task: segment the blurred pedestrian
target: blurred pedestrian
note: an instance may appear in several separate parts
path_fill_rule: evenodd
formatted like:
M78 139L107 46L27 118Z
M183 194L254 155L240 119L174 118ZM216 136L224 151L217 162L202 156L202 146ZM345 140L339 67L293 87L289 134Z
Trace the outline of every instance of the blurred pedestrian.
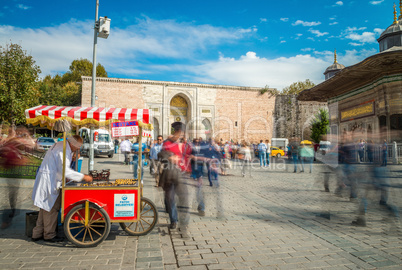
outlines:
M260 142L257 147L258 151L258 155L260 163L260 167L267 167L266 156L267 148L267 146L264 142L263 144L263 140L260 140Z
M133 145L132 143L131 149L133 153L133 169L134 179L138 179L138 174L139 154L139 140L140 139L136 138L136 141ZM142 154L141 155L141 183L143 183L144 165L145 160L145 156L144 153L147 147L146 143L142 142L141 147Z
M387 147L387 142L388 141L384 140L382 146L381 145L382 161L382 166L387 166L387 151L388 145Z
M266 140L265 143L267 147L266 154L265 152L266 156L267 168L270 164L271 148L271 145L269 140Z
M198 212L200 216L205 216L205 207L203 189L203 183L202 179L203 175L203 165L205 160L204 155L205 151L203 150L201 146L200 139L195 138L193 141L191 156L190 156L193 162L192 172L191 176L196 182L196 196L198 205L197 208Z
M124 154L124 163L125 165L129 165L129 156L131 151L131 147L132 145L128 138L127 138L121 142L119 147L122 154Z
M312 165L314 157L314 152L313 148L311 144L305 145L307 144L302 144L300 150L300 159L302 168L301 172L304 172L304 164L305 164L309 165L310 171L311 174L312 172Z
M163 140L163 139L162 135L158 135L156 142L155 142L150 151L150 158L151 166L150 164L151 170L151 175L154 175L156 184L156 186L158 186L160 173L161 168L160 163L158 157L159 152L162 150Z
M31 138L27 129L25 128L18 128L16 132L13 128L10 128L7 138L0 137L0 168L7 170L15 168L17 166L24 166L29 162L29 158L26 156L25 151L27 148L31 150L34 146L34 142ZM11 179L7 178L6 181L7 185L5 188L8 192L8 200L10 208L3 209L1 229L5 229L9 227L12 223L13 218L19 213L18 206L18 195L19 189L20 179Z
M120 142L119 141L116 137L114 140L114 153L117 154L118 152Z
M239 151L240 155L241 153L242 160L241 158L242 167L241 174L242 172L242 177L245 177L246 175L246 170L250 171L249 172L249 176L251 177L251 162L252 158L251 153L250 144L246 142L244 142L243 141L242 146Z
M165 193L165 202L169 217L171 223L169 227L171 229L176 229L178 221L180 224L181 229L185 234L189 221L189 205L188 190L186 180L188 179L185 174L187 167L186 159L187 153L186 148L187 144L181 143L180 140L184 137L185 131L185 124L179 122L175 122L171 125L174 130L174 134L171 136L163 143L162 150L158 155L163 165L163 169L159 180L159 184L163 189ZM178 203L176 203L176 194L178 198Z

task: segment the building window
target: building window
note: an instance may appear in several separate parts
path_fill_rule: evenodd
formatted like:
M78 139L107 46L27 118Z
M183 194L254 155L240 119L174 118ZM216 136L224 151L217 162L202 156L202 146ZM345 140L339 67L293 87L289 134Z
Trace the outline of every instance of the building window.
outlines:
M386 127L387 125L386 116L380 116L379 119L379 124L380 128L382 127Z
M395 115L391 115L390 118L390 129L393 130L402 130L402 114L397 114Z
M237 128L237 121L235 121L235 125Z

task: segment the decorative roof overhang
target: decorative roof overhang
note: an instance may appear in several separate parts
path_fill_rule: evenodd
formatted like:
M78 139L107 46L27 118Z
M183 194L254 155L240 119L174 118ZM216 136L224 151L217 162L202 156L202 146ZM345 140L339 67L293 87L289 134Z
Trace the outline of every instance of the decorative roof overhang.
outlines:
M402 47L393 47L387 50L369 57L362 61L352 66L347 67L338 72L336 75L310 89L305 90L300 93L297 99L301 101L318 101L325 102L334 97L339 96L371 83L382 77L402 73Z

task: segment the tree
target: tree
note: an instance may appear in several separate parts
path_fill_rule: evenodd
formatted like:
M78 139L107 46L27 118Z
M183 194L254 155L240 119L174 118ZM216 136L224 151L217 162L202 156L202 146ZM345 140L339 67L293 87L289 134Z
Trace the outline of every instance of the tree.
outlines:
M35 60L23 50L20 45L11 43L10 45L0 46L0 129L3 122L9 122L13 128L17 124L25 122L24 110L28 108L37 105L38 97L37 85L40 72L40 68L35 64Z
M308 79L307 79L303 82L301 81L293 83L289 86L284 88L283 87L282 94L287 95L291 95L298 94L302 91L308 89L309 89L315 86L315 84Z
M41 81L39 89L40 95L39 99L41 104L48 104L62 106L76 106L81 104L81 98L82 86L77 83L81 82L81 76L92 76L92 63L87 59L79 59L72 61L69 70L62 76L56 75L52 78L49 74ZM107 77L107 73L102 65L98 63L97 68L97 77Z
M260 94L262 95L266 93L267 91L272 98L272 96L276 96L281 93L275 88L269 88L269 87L267 84L264 88L260 89Z
M62 78L62 81L64 84L68 82L80 82L81 80L81 76L92 76L92 72L93 66L92 62L87 59L80 58L82 59L77 59L72 62L69 68L69 72L65 73ZM96 70L96 76L99 77L106 77L108 76L106 71L104 67L99 63L98 64Z
M319 110L315 116L311 123L311 129L312 133L310 137L315 143L319 143L321 139L321 137L329 132L329 114L327 110L323 109L319 109Z

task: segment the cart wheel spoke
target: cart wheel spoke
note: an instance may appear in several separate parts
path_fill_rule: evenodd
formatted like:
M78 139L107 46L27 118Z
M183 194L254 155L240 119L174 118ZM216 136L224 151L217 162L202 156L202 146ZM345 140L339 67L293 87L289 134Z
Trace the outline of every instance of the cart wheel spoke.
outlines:
M85 243L85 240L88 229L86 227L85 230L84 235L81 242Z
M93 213L90 219L89 220L89 224L91 224L94 217L97 212L98 211L93 211Z
M147 222L145 219L141 218L142 222L143 221L149 225L151 225L151 223Z
M100 236L102 236L102 234L97 231L96 230L92 228L92 226L88 228Z
M139 220L139 222L143 230L145 230L141 220Z
M129 228L135 223L133 222L131 223L126 227Z
M153 216L145 216L141 215L141 218L154 218L154 214Z
M140 214L142 215L147 213L152 210L152 208L148 210Z
M75 239L85 228L84 228L82 229L75 235L74 236Z
M89 223L90 224L92 224L98 222L104 222L104 218L102 217L99 218Z
M90 236L92 242L94 242L91 232L89 229L91 227L87 228L89 236Z

